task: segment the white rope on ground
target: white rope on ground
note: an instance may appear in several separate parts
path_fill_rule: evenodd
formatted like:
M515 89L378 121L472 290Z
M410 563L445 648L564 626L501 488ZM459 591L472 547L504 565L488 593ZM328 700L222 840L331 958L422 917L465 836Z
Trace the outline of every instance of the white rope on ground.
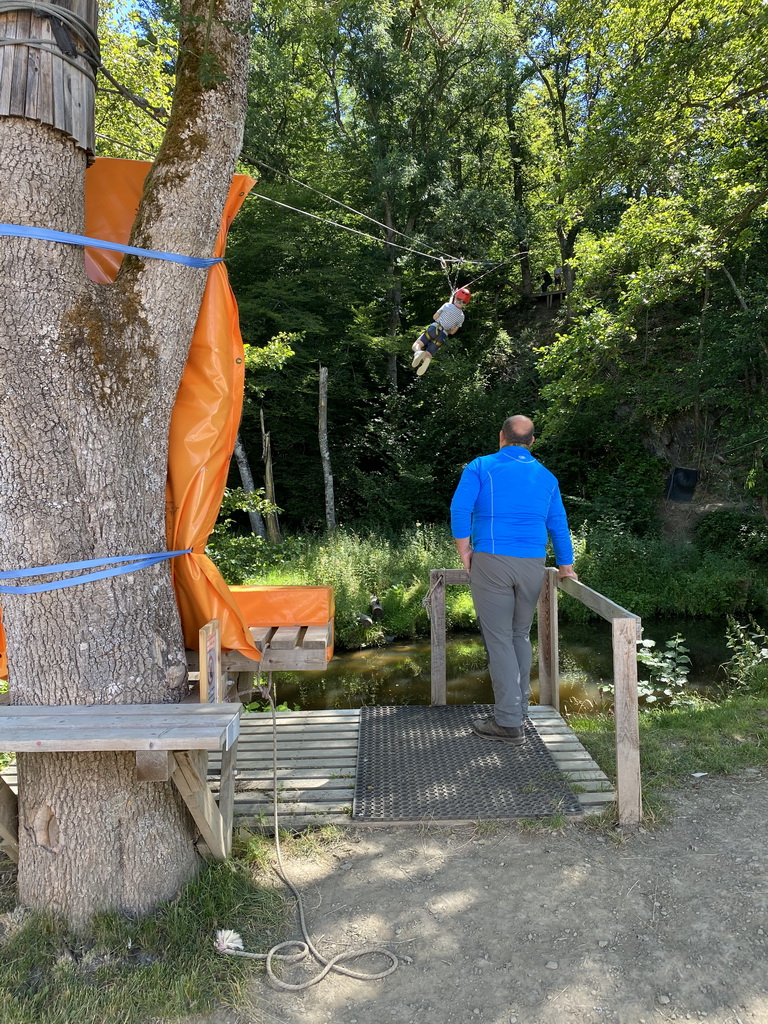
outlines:
M268 686L257 685L263 696L269 700L272 720L273 758L273 814L277 865L274 869L277 875L295 896L303 940L289 940L275 945L266 954L249 952L242 949L242 940L236 932L225 930L216 932L215 949L224 954L252 959L265 960L265 969L270 982L279 989L290 991L302 991L317 984L332 971L362 981L380 980L392 974L400 964L397 956L386 948L374 946L343 952L329 959L325 958L314 945L308 933L301 894L287 876L283 862L279 836L277 766L277 725L272 676L270 671ZM319 973L303 983L294 984L285 982L276 976L272 968L273 961L296 964L310 958L310 954L321 967ZM386 970L376 973L364 973L342 966L345 961L354 960L367 955L380 955L388 958L392 963ZM291 953L286 951L292 948L296 951ZM259 669L257 681L261 674Z

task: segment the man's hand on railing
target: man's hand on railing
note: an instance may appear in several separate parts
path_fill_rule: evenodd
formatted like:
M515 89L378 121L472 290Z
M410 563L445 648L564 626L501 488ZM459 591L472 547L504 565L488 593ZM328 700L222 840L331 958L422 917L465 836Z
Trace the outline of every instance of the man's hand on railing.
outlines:
M558 581L567 578L571 578L578 581L578 577L572 565L564 565L562 566L558 566Z
M473 550L469 537L465 538L455 538L455 542L458 553L464 567L468 573L471 569L471 565Z

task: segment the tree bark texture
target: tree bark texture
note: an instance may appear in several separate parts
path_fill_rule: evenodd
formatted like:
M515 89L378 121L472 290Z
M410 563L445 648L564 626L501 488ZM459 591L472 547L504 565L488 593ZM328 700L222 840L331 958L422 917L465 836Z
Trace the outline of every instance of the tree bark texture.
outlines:
M235 440L234 453L244 490L249 493L253 493L256 489L246 451L239 432ZM249 509L248 514L252 532L257 536L264 538L266 534L263 518L257 510Z
M260 421L262 437L262 452L265 469L265 496L272 505L276 506L272 461L270 433L265 431L264 409L260 409ZM278 516L276 511L269 511L265 515L267 535L270 542L276 544L281 543L281 535Z
M327 420L328 374L328 368L320 366L319 375L319 442L324 482L326 525L328 532L334 532L336 528L335 511L334 486L328 441Z
M205 284L205 271L161 260L126 257L114 286L98 286L86 281L82 248L59 243L8 237L0 247L0 451L0 564L9 569L165 550L165 487L170 416ZM24 903L58 910L79 926L95 911L113 907L139 912L175 894L196 869L193 824L171 784L137 783L130 754L27 754L19 757L20 813L19 894ZM37 705L179 702L185 689L185 655L167 561L151 569L42 594L6 596L3 601L12 703ZM165 141L147 181L131 241L134 246L210 257L241 140L245 103L248 4L241 0L217 2L206 44L208 3L184 1L181 8L180 62L174 104ZM54 128L17 118L0 118L0 191L3 221L83 234L86 153ZM206 48L217 60L216 84L207 86L199 56Z

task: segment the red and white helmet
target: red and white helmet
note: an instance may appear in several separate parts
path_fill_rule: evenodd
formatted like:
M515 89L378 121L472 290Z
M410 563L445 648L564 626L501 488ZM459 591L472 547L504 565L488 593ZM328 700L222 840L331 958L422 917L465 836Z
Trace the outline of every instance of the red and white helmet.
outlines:
M458 299L466 304L470 302L472 296L470 291L466 288L462 287L457 290L454 294L454 299Z

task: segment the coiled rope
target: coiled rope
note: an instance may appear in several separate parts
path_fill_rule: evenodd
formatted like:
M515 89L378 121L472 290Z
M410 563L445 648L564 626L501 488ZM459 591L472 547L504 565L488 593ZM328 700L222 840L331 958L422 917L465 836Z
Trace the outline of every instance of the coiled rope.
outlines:
M273 757L272 776L274 833L276 857L275 873L295 896L303 940L288 940L275 945L266 953L255 953L243 950L240 936L230 931L218 931L215 942L216 949L224 954L252 959L264 960L267 975L272 985L286 991L302 991L317 984L331 972L339 973L357 980L368 981L380 980L394 973L399 964L398 956L384 947L372 946L340 953L331 958L324 957L314 945L308 932L301 895L286 873L282 858L279 831L278 809L277 752L277 725L272 676L270 671L267 685L260 685L260 668L257 674L257 687L265 698L269 700L272 722ZM311 957L321 966L320 971L306 982L293 984L286 982L275 975L272 965L275 960L288 964L298 963ZM379 955L390 959L390 967L378 973L365 973L343 966L344 962L368 955Z

